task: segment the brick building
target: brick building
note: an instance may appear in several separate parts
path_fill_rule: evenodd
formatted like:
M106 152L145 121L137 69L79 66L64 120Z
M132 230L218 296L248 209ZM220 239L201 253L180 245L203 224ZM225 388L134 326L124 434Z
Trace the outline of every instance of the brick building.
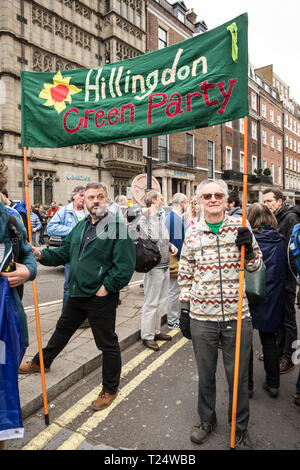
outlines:
M290 99L288 86L273 73L273 65L256 69L252 66L249 67L249 102L248 135L248 163L247 167L248 181L248 202L263 201L262 193L264 189L273 186L279 187L283 192L285 196L295 202L300 202L300 151L300 119L299 106L295 101ZM224 124L223 139L224 144L223 157L224 180L226 179L231 189L235 189L241 193L242 187L244 160L244 119Z

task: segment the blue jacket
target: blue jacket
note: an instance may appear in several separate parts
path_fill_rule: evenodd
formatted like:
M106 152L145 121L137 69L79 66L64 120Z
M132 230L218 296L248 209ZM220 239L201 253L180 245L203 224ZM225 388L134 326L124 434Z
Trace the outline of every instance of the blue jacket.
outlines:
M0 271L2 272L7 271L9 264L12 259L12 245L7 225L9 217L5 206L0 202ZM18 227L18 231L21 235L19 242L19 263L24 264L28 269L30 273L29 281L35 278L37 270L36 262L30 245L27 240L27 234L24 225L19 221L17 221ZM28 333L26 315L21 301L16 288L12 288L13 293L16 301L20 322L24 332L25 341L25 345L28 346Z
M73 203L68 204L70 205L65 206L58 211L56 213L51 219L47 227L47 232L48 236L59 236L65 238L70 232L78 223L78 219L76 213L74 209Z
M181 251L184 240L185 234L185 228L183 220L180 216L173 211L171 211L168 215L165 220L165 224L169 232L170 238L170 242L177 247L178 251L177 256L178 260L180 257Z
M250 311L252 316L253 326L256 329L267 332L276 332L281 328L284 312L285 286L287 259L287 250L285 237L270 227L260 228L259 231L252 231L262 252L264 261L266 268L266 289L267 297L265 301L256 305L250 306Z

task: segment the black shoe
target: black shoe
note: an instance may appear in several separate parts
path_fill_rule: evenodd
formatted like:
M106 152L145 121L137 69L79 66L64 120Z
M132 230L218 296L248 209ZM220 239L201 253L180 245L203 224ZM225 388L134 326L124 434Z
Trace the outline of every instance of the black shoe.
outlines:
M242 432L238 432L237 430L236 435L235 446L235 450L254 450L253 444L249 436L247 431Z
M252 389L248 391L248 395L250 399L252 398L254 394L254 390Z
M277 398L279 393L279 389L278 388L274 388L270 387L265 383L263 385L263 389L267 391L269 393L270 397L275 398Z
M192 432L191 437L190 437L192 442L199 445L203 444L208 438L211 433L215 430L217 424L216 421L213 423L205 422L201 423L198 425L194 426Z

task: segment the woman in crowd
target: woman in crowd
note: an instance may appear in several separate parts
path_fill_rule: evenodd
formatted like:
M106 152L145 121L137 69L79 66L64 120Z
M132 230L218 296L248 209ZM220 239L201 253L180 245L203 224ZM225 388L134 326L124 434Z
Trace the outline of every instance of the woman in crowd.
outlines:
M252 317L253 327L258 330L263 350L264 362L264 366L266 374L266 381L262 386L274 399L278 396L280 380L279 353L276 341L276 335L281 325L283 317L284 293L285 277L287 262L286 245L284 237L276 231L277 223L276 219L267 206L259 203L255 203L250 206L247 217L259 246L263 255L263 260L266 267L266 299L258 304L250 305L250 310ZM253 380L251 372L249 375L249 387L250 397L253 390ZM253 369L253 356L250 365L250 371Z

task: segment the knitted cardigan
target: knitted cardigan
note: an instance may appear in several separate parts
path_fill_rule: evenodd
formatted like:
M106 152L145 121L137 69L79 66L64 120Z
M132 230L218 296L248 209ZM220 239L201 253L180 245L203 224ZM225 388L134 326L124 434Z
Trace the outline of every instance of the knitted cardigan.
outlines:
M241 259L240 252L235 243L238 227L242 227L242 219L226 215L217 235L210 230L204 219L192 226L187 230L179 264L179 270L178 281L181 291L179 298L181 302L190 302L190 318L209 321L228 321L237 319L239 283L240 263ZM254 258L250 260L245 260L245 269L251 273L261 268L262 254L253 235ZM244 288L242 311L242 318L250 316L247 299ZM250 226L247 221L247 227L251 230Z

